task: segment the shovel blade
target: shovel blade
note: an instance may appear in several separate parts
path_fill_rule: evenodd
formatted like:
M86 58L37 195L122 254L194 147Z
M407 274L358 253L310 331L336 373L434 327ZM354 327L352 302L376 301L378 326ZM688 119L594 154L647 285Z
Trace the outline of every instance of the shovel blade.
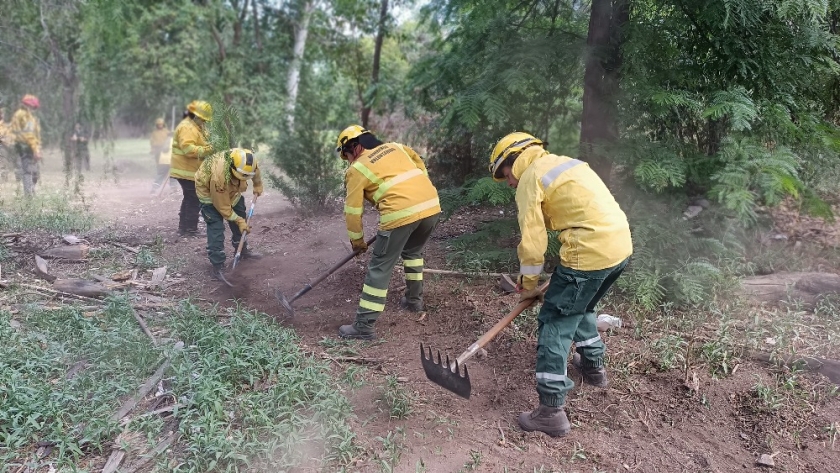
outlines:
M291 304L283 294L278 290L275 291L275 296L282 307L288 312L290 316L294 316L294 310Z
M421 362L428 379L438 385L466 399L470 399L471 389L471 385L468 371L466 365L463 366L463 376L461 370L456 360L450 362L448 354L445 359L445 364L441 359L441 355L438 350L436 360L433 356L431 347L424 347L422 342L420 346L421 354Z

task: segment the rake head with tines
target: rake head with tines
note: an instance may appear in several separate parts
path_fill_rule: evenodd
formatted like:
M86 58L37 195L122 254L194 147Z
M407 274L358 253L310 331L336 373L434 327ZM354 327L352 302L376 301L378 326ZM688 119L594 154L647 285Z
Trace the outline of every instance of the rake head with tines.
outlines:
M421 362L426 375L429 380L454 393L469 400L471 392L471 385L468 370L466 365L461 365L458 360L450 361L449 356L446 354L445 363L442 362L440 351L437 352L437 360L435 361L431 347L424 347L422 342L420 346L421 352ZM461 366L463 366L463 376L461 373Z

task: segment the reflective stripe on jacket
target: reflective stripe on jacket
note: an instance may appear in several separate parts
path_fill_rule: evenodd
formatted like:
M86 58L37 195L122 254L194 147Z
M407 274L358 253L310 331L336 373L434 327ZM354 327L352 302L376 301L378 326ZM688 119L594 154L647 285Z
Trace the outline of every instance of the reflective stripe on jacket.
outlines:
M248 180L240 180L228 172L230 165L226 161L223 153L218 153L207 159L194 174L196 193L200 202L213 205L223 218L235 222L239 217L231 208L238 203L243 194L248 188ZM252 178L255 192L262 193L263 189L260 170L257 166L254 177ZM230 178L226 183L226 174L230 174Z
M348 234L351 240L363 238L362 216L364 200L370 201L380 212L380 230L388 230L400 227L441 212L437 191L428 177L428 173L421 157L409 147L396 143L387 143L370 150L366 150L350 165L345 174L345 181L347 192L345 203L345 215Z
M13 138L14 143L28 145L35 154L40 153L41 149L41 131L38 118L26 108L20 108L14 113L9 127L9 131Z
M516 193L519 226L523 237L518 248L523 289L532 289L536 287L543 264L548 241L546 229L558 230L561 244L559 257L563 266L578 270L591 271L604 269L617 265L632 254L632 243L629 226L626 216L605 184L586 163L564 156L553 155L538 146L524 150L514 163L512 173L519 181Z
M206 131L197 125L191 118L187 117L182 120L176 128L173 138L172 147L172 153L170 167L170 176L179 179L194 180L195 174L204 158L212 152L211 147L207 144Z

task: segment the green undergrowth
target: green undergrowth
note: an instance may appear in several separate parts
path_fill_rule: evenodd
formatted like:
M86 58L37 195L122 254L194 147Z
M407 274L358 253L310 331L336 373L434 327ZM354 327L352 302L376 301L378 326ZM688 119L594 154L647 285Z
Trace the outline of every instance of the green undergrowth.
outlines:
M77 459L89 453L99 453L119 430L118 424L107 419L117 410L121 397L133 393L161 357L161 351L152 347L128 312L124 299L114 298L109 300L104 310L92 315L77 307L64 306L56 310L48 310L35 305L24 306L12 321L12 313L0 310L0 438L0 464L37 463L32 446L37 442L55 446L49 461L58 465L72 466Z
M180 429L185 447L179 451L176 471L189 472L250 470L255 471L282 471L295 466L348 462L354 453L354 435L346 422L352 411L348 401L341 395L326 363L305 355L300 349L294 332L268 322L267 315L236 309L229 313L221 313L216 309L207 310L186 302L174 312L170 325L174 334L187 345L173 364L174 370L173 393L186 407L179 410ZM219 316L230 317L225 324L209 323Z
M353 412L326 363L301 352L295 332L271 323L268 316L238 308L203 308L186 301L160 319L148 320L160 342L156 348L137 326L126 297L112 297L103 310L66 306L53 310L36 304L22 305L19 312L0 311L0 443L0 465L36 469L51 465L67 471L86 471L90 456L107 456L117 437L134 439L128 444L116 442L135 454L150 451L171 429L181 432L176 445L154 461L154 471L200 472L215 471L285 471L299 467L339 468L357 454L354 434L346 422ZM163 405L155 398L155 406L177 404L170 416L142 415L149 408L142 402L123 424L108 419L169 356L172 364L163 379ZM54 446L44 458L36 457L37 444ZM177 340L184 341L183 349L174 349Z
M4 199L0 199L0 227L5 232L28 231L39 230L57 234L73 232L83 232L91 229L95 222L93 214L89 212L83 200L58 192L41 192L30 198L21 197Z

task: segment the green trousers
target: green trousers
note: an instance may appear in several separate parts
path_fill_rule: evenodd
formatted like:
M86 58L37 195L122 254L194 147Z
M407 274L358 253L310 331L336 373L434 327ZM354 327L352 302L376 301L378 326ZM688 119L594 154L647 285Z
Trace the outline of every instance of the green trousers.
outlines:
M538 316L538 337L536 369L537 390L541 404L556 407L564 405L567 393L574 387L574 383L567 375L567 360L573 341L584 367L602 367L605 346L597 330L596 322L595 307L626 267L628 259L615 266L598 271L580 271L558 265L551 278L544 302Z
M372 333L374 324L385 307L388 287L394 267L398 259L402 257L406 280L406 296L409 303L422 302L423 282L423 250L439 219L439 213L392 230L379 231L373 245L372 254L362 292L354 326L360 333Z
M207 238L207 252L210 262L215 266L222 265L225 263L226 257L224 250L224 224L225 220L215 207L211 204L202 203L200 210L206 224ZM242 235L237 224L233 221L227 221L232 233L231 243L235 253L241 239ZM232 208L235 214L243 218L246 218L245 200L243 196Z

